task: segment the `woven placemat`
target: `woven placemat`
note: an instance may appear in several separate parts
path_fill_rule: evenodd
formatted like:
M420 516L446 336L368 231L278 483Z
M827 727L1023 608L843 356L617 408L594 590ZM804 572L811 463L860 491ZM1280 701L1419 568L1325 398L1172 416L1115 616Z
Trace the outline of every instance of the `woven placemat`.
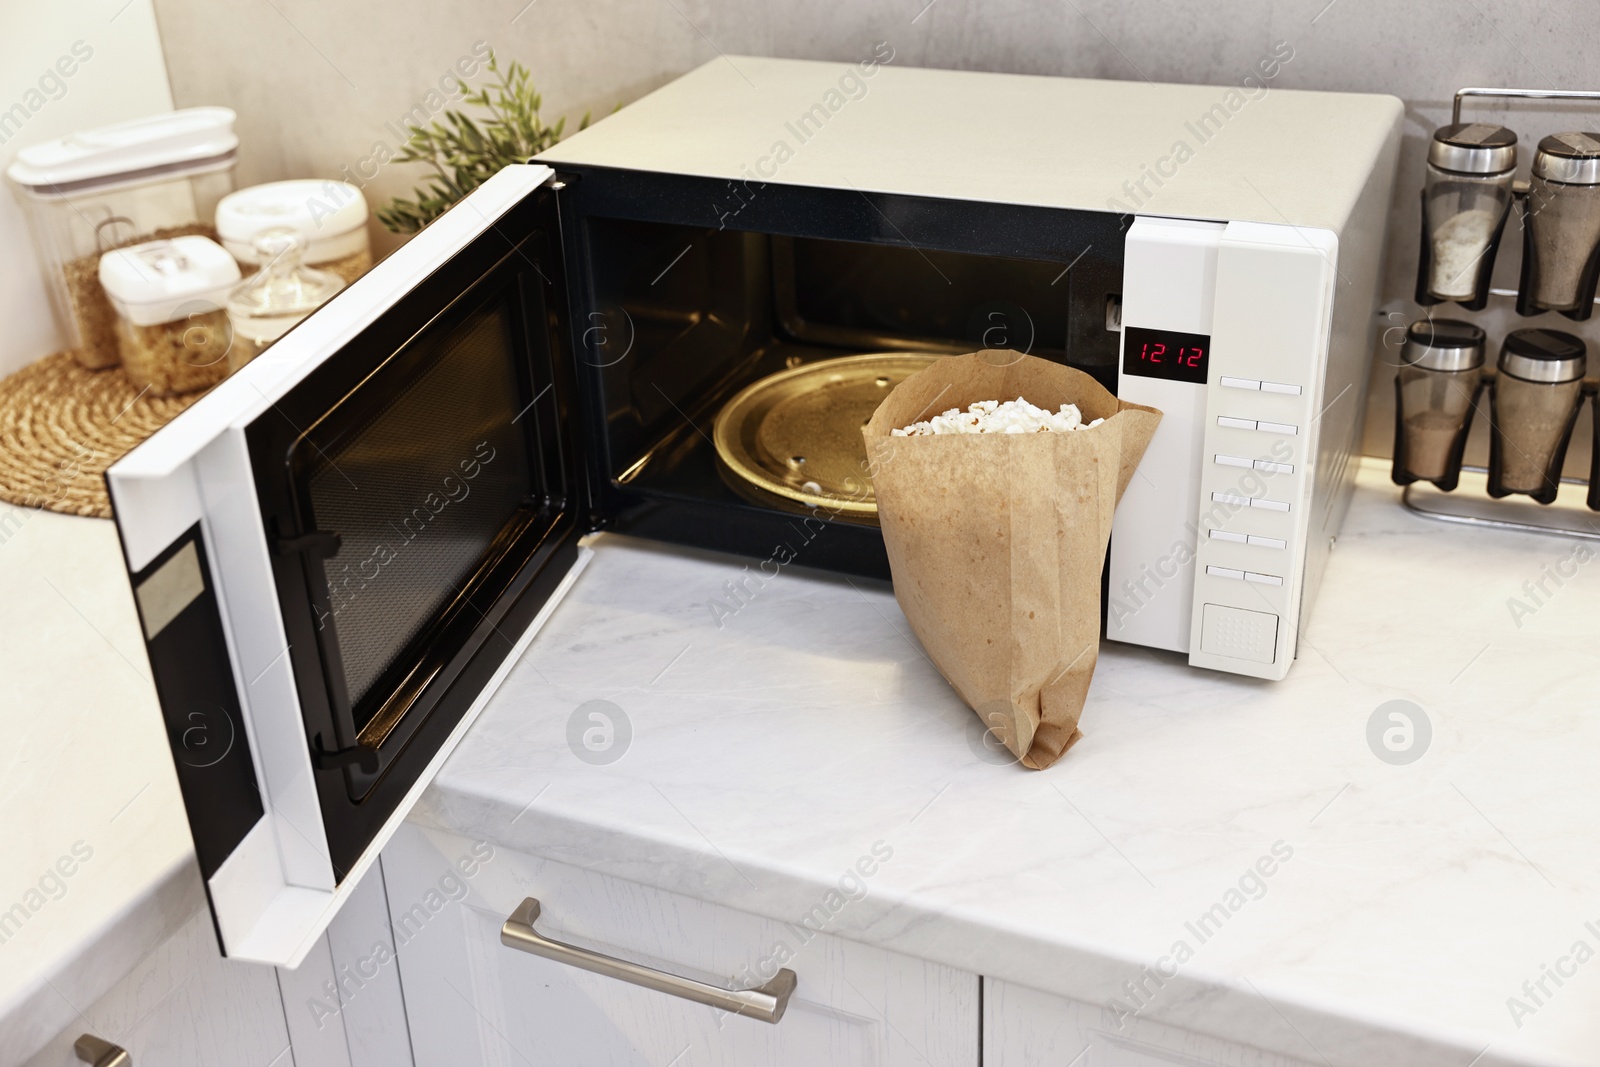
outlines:
M0 499L13 504L83 516L110 518L112 511L103 479L105 469L205 394L153 398L134 386L119 368L90 371L64 351L44 358L0 381Z

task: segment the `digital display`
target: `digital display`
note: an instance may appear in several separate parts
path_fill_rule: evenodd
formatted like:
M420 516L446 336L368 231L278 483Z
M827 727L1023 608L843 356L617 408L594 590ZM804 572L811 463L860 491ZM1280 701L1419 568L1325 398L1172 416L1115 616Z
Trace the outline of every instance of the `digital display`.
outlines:
M1210 336L1124 326L1122 372L1127 375L1158 378L1200 384L1207 383Z

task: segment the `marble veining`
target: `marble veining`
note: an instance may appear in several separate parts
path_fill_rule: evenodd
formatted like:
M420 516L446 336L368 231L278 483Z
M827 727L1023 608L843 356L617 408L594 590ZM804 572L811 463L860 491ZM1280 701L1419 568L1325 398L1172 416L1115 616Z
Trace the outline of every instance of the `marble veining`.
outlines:
M116 532L113 523L0 505L0 675L6 680L0 715L0 820L6 845L0 865L0 1060L21 1062L68 1026L92 1030L95 1002L206 905Z
M894 848L865 897L835 915L831 932L1104 1006L1110 1032L1119 1009L1315 1062L1441 1064L1600 1063L1600 964L1582 964L1559 986L1540 976L1581 939L1600 949L1600 856L1588 845L1600 816L1591 624L1600 605L1600 568L1581 568L1532 615L1514 620L1506 601L1570 547L1559 539L1445 527L1402 513L1382 464L1369 460L1292 672L1277 684L1189 668L1180 656L1106 642L1082 722L1085 737L1054 769L1034 773L995 759L968 712L912 640L888 586L793 568L757 587L719 627L709 605L745 574L746 561L601 535L595 559L427 793L414 819L510 847L779 919L799 916L876 840ZM1367 722L1379 705L1399 698L1421 706L1433 729L1427 753L1410 765L1387 764L1368 747ZM613 721L613 763L594 763L581 738L597 709ZM1174 976L1135 999L1123 985L1156 966ZM1195 926L1217 904L1225 918Z

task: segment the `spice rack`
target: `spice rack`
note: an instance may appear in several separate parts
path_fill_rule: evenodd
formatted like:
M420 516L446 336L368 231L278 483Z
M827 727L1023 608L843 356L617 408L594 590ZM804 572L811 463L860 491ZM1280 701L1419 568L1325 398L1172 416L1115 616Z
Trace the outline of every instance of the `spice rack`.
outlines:
M1590 478L1560 477L1554 500L1542 506L1522 494L1497 498L1488 495L1489 472L1486 466L1462 463L1459 467L1459 482L1454 490L1446 492L1428 481L1416 481L1402 488L1401 505L1408 511L1431 520L1463 525L1600 541L1600 472L1600 432L1590 428L1595 437ZM1469 433L1474 422L1488 423L1486 391L1494 385L1494 371L1487 371L1469 417ZM1600 390L1600 381L1591 378L1583 380L1580 407L1590 407L1600 423L1600 411L1595 411L1596 395Z
M1461 463L1458 476L1439 480L1451 488L1440 489L1430 480L1417 480L1404 485L1400 503L1410 512L1432 520L1464 525L1600 541L1600 403L1595 399L1600 380L1584 378L1577 410L1589 409L1594 420L1590 478L1561 477L1551 500L1547 487L1545 504L1525 495L1489 496L1489 468ZM1458 90L1453 101L1451 126L1460 126L1463 103L1470 98L1572 101L1600 105L1600 91L1469 87ZM1489 391L1495 388L1497 375L1492 365L1483 368L1481 386L1475 392L1457 450L1457 462L1475 422L1489 423ZM1527 311L1524 304L1528 283L1525 264L1521 288L1482 286L1477 300L1453 300L1465 313L1483 311L1491 297L1517 301L1517 312L1530 317L1539 311ZM1530 180L1520 178L1511 183L1511 194L1526 227L1530 203ZM1419 264L1419 276L1426 268L1430 236L1427 226L1427 194L1424 190L1423 263ZM1560 313L1578 322L1589 318L1591 308L1577 312ZM1419 303L1433 304L1445 301L1421 299L1424 282L1419 277ZM1591 373L1600 370L1599 358L1590 364ZM1403 421L1397 408L1397 437ZM1396 442L1397 455L1403 455L1400 441ZM1497 246L1500 236L1497 229L1492 242ZM1548 324L1529 320L1530 327ZM1492 270L1492 262L1484 267L1485 275Z

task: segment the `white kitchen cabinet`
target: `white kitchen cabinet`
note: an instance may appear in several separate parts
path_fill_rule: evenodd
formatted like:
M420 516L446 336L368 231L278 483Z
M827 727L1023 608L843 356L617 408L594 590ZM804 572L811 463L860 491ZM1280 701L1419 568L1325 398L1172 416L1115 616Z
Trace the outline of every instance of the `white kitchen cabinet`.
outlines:
M221 958L208 911L201 909L178 931L95 1003L72 1005L80 1018L27 1061L26 1067L83 1067L72 1047L79 1035L88 1033L127 1049L134 1067L283 1067L294 1064L275 969ZM0 1051L0 1062L9 1062Z
M416 1067L482 1065L708 1067L816 1067L976 1067L978 1060L978 976L819 933L802 942L798 927L407 824L385 849L382 865ZM764 1023L519 951L501 944L501 926L525 897L538 898L543 910L534 927L548 937L726 988L754 987L774 971L784 945L795 954L783 964L798 975L798 985L780 1022Z
M1136 1017L1123 1019L1121 1025L1100 1005L1092 1005L1002 981L985 978L983 1014L983 1067L1312 1067L1304 1061Z

